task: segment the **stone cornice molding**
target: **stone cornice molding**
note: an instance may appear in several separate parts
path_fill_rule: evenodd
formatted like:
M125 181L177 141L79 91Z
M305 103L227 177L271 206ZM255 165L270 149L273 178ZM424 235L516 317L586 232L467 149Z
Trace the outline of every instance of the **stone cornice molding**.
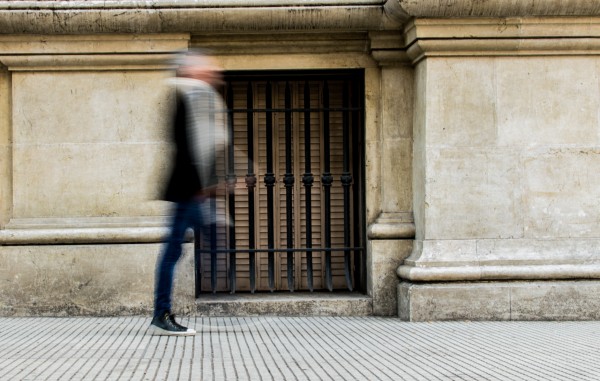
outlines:
M541 16L600 16L600 3L596 0L490 0L483 1L462 0L387 0L384 7L390 16L402 21L409 17L423 18L492 17L518 17Z
M2 0L0 3L0 9L64 9L68 10L81 9L152 9L175 8L237 8L282 7L309 6L381 6L386 0L225 0L227 1L219 0L60 0L56 1L50 0L22 0L18 1L10 0Z
M106 54L98 55L59 55L25 56L20 55L14 56L0 56L0 62L11 71L68 71L73 70L77 71L88 70L165 70L175 68L170 63L174 55L170 54L130 54L110 55Z
M148 70L159 70L171 68L172 51L186 49L190 38L188 34L162 34L160 35L116 35L102 36L94 35L72 36L38 36L34 35L0 36L0 63L12 71L65 70L135 70L139 69Z
M561 279L600 279L600 264L591 264L581 263L579 264L571 264L549 265L542 264L536 265L509 265L505 266L489 265L481 265L442 267L418 267L403 265L398 268L397 275L402 279L417 282L475 281L512 280L538 280Z
M529 56L552 55L600 55L600 18L594 17L573 18L567 17L557 17L555 18L501 18L437 19L414 19L406 25L405 36L408 56L414 65L425 57L495 56Z
M384 14L382 0L325 0L317 1L301 0L280 2L273 0L219 2L214 0L204 1L78 1L26 1L20 2L0 1L0 34L66 34L121 33L202 33L207 32L336 31L399 30L403 25Z

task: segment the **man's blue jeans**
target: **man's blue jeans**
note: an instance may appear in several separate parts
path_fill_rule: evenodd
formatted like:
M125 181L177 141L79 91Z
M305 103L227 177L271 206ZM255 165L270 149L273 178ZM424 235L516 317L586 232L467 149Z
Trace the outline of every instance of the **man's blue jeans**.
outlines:
M188 228L193 228L196 234L200 232L206 237L210 227L210 217L205 215L206 206L210 203L207 201L194 200L176 203L170 233L156 267L155 299L154 312L155 318L167 311L171 311L171 297L173 285L174 271L177 262L180 258L182 254L182 246L184 242L186 232Z

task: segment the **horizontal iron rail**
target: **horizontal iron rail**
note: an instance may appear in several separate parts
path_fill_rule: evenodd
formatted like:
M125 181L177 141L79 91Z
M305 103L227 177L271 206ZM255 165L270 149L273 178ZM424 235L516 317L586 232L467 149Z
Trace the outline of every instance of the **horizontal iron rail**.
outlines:
M213 250L207 249L200 249L196 252L203 253L258 253L262 252L267 253L273 253L280 252L284 253L293 252L338 252L357 251L362 252L366 250L361 247L345 247L343 248L289 248L273 249L217 249Z
M363 109L360 107L336 107L332 108L270 108L254 108L250 109L244 108L238 108L223 110L221 112L245 113L252 112L256 113L257 112L309 112L314 113L327 111L331 112L354 111L360 111Z

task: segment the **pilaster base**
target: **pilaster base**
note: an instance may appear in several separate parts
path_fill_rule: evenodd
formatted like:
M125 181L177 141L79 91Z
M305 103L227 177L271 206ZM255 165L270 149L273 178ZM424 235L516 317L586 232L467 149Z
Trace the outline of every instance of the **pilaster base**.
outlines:
M398 312L400 319L408 321L476 320L600 320L600 281L592 280L576 280L572 281L501 282L445 283L422 284L403 282L398 286Z

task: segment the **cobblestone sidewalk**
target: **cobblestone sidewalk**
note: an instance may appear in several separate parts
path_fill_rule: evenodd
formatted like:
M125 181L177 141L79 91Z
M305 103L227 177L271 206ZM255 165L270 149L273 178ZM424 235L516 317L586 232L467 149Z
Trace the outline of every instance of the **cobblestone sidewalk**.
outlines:
M392 318L362 317L326 317L184 318L182 322L198 329L196 337L158 337L147 334L150 318L134 317L116 318L0 318L0 380L445 380L528 380L571 380L575 381L600 380L600 322L464 322L408 323Z

